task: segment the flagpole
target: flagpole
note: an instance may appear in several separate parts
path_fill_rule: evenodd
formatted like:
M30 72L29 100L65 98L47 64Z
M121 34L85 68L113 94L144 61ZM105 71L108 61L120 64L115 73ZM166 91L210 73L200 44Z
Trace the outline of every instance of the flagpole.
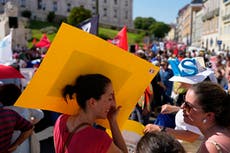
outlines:
M96 0L96 15L99 15L99 2L100 1Z
M96 34L98 37L99 25L99 17L100 19L99 14L99 0L96 0L96 15L98 16L98 20L97 25L98 23L97 27L97 31Z

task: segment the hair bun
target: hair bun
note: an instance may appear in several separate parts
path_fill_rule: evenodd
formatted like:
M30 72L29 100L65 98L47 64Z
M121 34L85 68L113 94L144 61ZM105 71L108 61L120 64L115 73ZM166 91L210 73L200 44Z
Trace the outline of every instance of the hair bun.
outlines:
M73 95L75 91L74 90L74 86L70 85L66 85L63 90L62 95L65 100L66 101L67 101L66 96L69 95L69 98L72 99L72 95Z

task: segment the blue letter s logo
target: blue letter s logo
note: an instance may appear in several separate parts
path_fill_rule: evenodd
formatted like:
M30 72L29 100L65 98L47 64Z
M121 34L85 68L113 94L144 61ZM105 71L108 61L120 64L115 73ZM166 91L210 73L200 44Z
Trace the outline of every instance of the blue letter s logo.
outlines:
M193 76L198 73L197 65L196 64L196 60L194 59L185 59L183 60L182 60L178 67L179 67L179 68L181 72L181 76Z

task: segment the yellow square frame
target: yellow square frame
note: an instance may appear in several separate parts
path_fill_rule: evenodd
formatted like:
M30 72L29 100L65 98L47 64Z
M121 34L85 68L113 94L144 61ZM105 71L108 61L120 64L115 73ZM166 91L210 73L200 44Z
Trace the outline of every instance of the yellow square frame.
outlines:
M72 101L65 102L61 95L61 90L65 85L74 83L76 77L82 74L86 74L99 73L104 75L111 79L112 81L115 92L117 104L123 106L118 116L118 121L121 126L126 121L134 108L139 98L159 70L159 68L148 62L96 36L64 23L62 23L43 61L30 82L17 101L15 105L28 108L35 108L53 111L68 114L74 114L77 112L78 108L76 101ZM109 125L104 121L97 121L106 127Z

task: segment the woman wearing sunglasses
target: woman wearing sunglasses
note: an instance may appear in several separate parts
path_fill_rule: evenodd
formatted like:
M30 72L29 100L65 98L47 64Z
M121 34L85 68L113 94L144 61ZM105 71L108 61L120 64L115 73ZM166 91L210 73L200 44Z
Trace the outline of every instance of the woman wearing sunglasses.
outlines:
M154 124L148 124L145 126L144 133L153 132L160 132L158 131L166 132L171 135L172 135L176 138L181 140L193 143L194 142L200 138L204 137L203 136L199 129L196 127L191 125L184 122L183 111L180 106L166 104L162 106L161 110L161 114L166 114L176 113L175 120L176 127L175 128L171 128L160 125ZM186 91L192 86L191 84L180 82L180 88L182 88L186 89Z
M210 82L205 81L194 85L189 88L187 92L185 97L185 101L181 107L183 110L184 121L187 123L198 127L204 136L204 139L199 149L198 148L198 153L230 153L230 97L218 84Z

